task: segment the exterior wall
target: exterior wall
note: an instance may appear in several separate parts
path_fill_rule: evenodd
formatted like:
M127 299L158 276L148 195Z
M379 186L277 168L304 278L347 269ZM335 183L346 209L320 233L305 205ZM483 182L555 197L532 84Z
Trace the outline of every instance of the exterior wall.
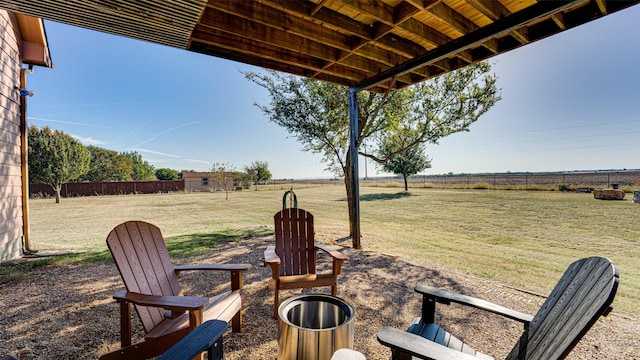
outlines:
M182 172L183 176L185 191L190 192L196 192L200 191L207 192L219 191L224 190L224 185L217 184L215 180L215 176L207 172ZM229 172L225 173L226 186L228 191L233 190L233 173Z
M23 229L22 206L22 184L20 122L20 105L19 93L14 88L20 85L20 75L21 63L19 46L20 40L15 18L4 10L0 10L0 261L15 259L21 255Z

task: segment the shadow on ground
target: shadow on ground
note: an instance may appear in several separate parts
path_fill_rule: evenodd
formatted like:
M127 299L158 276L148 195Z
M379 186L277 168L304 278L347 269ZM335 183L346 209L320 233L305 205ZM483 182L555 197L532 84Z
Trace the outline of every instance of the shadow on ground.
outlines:
M360 195L360 201L376 201L391 200L403 198L413 196L411 193L402 191L404 192L392 193L384 193L366 194ZM339 201L347 201L347 198L343 198Z
M98 265L47 266L34 270L34 276L22 281L1 285L0 317L0 354L13 353L23 359L94 359L119 347L119 310L111 295L123 287L116 266L111 263ZM343 266L338 288L338 296L355 306L355 349L364 353L368 360L389 358L390 352L376 341L376 333L383 325L404 329L420 313L421 297L412 290L415 285L422 283L480 297L523 312L534 313L540 305L541 299L500 285L489 280L471 277L459 271L343 247L339 250L350 258ZM270 269L260 266L264 249L272 242L269 235L231 242L219 242L217 236L205 236L188 241L211 241L211 247L207 253L173 259L178 264L211 263L248 263L254 266L245 274L243 287L248 300L244 306L243 333L227 332L224 337L225 359L277 359L278 322L273 319L273 293L267 289L267 281L271 276ZM450 331L475 348L498 358L505 358L522 331L521 324L492 315L454 305L438 305L438 321ZM601 359L634 358L640 331L636 323L627 324L617 317L614 321L599 321L572 353L577 358L594 358ZM181 276L181 284L186 295L213 296L229 289L229 275L224 272L188 272ZM303 292L329 293L328 287L310 290L280 291L281 299ZM319 254L319 271L327 271L331 266L330 258ZM134 332L140 336L140 326L135 315ZM170 249L180 237L168 239Z

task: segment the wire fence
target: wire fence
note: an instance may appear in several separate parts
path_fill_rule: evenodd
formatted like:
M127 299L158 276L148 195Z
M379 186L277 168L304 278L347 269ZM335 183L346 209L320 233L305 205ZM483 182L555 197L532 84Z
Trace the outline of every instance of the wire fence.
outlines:
M407 181L409 187L440 188L536 190L590 191L596 188L607 188L618 187L629 192L634 188L640 187L640 170L621 170L619 171L565 172L545 173L513 173L479 174L422 175L409 177ZM286 189L292 187L331 186L344 186L343 178L325 179L313 179L279 179L260 182L260 188ZM404 181L403 177L379 177L359 178L360 186L367 187L404 187Z
M584 191L589 192L598 188L619 188L629 193L640 188L640 170L626 170L624 171L565 172L551 173L521 173L475 174L426 175L408 177L407 181L410 188L438 188L483 189L538 190ZM176 181L118 182L80 183L67 183L62 185L61 196L65 197L74 196L128 194L173 192L180 191L185 191L184 180ZM324 186L345 186L343 178L311 178L307 179L274 179L260 182L257 187L251 186L252 190L271 190ZM378 177L360 178L360 187L393 187L404 188L404 178L397 177ZM54 196L53 190L49 185L37 184L30 184L30 193L32 197Z

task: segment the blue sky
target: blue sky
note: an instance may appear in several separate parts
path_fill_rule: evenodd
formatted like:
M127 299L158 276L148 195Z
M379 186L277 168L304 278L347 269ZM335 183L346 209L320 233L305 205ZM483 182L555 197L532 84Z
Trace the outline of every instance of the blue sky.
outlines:
M37 68L28 78L28 88L36 93L29 99L28 123L39 127L48 126L75 136L84 143L119 151L137 151L154 166L185 170L207 171L214 162L232 163L239 170L253 161L267 161L275 178L304 178L331 177L318 155L302 151L302 145L282 129L267 120L252 102L267 104L269 100L265 90L246 80L240 71L260 71L255 67L186 51L46 21L46 29L55 69ZM426 148L434 166L424 174L520 171L560 171L567 170L640 168L640 39L640 5L490 59L504 98L466 132L452 135ZM370 161L367 167L368 176L381 175ZM364 176L365 164L361 159L360 170Z

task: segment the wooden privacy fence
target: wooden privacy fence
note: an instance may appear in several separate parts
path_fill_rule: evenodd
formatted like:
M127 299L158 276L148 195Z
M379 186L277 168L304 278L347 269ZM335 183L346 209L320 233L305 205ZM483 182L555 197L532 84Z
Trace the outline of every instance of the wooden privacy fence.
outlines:
M108 182L66 183L62 185L61 192L61 196L66 197L81 196L104 195L137 194L162 193L184 191L184 180L157 180L155 181ZM30 184L29 191L31 197L38 196L54 196L55 194L51 186L44 184Z

